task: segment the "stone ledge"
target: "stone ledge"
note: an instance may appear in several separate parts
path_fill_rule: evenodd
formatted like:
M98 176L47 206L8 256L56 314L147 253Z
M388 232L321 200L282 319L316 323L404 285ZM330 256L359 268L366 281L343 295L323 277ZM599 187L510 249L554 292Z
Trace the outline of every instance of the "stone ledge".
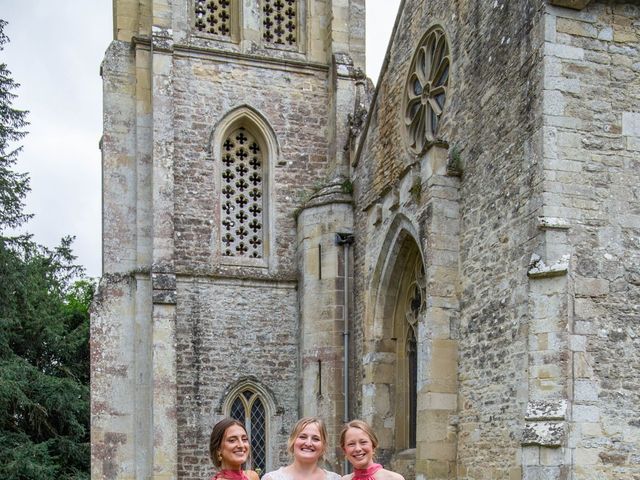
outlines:
M577 10L581 10L591 3L591 0L549 0L549 3L552 5L569 8Z
M565 219L558 217L544 217L540 216L542 217L538 217L538 225L540 229L553 229L566 230L571 227L570 223Z
M531 257L529 265L528 276L533 279L546 278L557 276L564 275L568 272L570 256L567 254L562 256L561 259L552 265L548 266L543 261L540 256L534 253Z

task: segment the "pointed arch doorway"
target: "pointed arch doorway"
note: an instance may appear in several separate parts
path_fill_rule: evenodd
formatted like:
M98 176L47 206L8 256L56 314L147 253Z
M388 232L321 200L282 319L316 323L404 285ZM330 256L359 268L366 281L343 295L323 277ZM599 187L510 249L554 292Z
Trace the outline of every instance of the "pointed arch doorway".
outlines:
M398 215L389 229L375 269L370 290L371 306L366 316L364 341L362 411L364 419L370 422L380 439L377 457L410 480L416 478L416 473L440 471L443 475L432 478L455 478L455 450L456 441L455 428L451 424L457 412L457 342L451 336L439 306L429 291L429 286L438 281L438 267L429 267L417 238L416 229L406 217Z

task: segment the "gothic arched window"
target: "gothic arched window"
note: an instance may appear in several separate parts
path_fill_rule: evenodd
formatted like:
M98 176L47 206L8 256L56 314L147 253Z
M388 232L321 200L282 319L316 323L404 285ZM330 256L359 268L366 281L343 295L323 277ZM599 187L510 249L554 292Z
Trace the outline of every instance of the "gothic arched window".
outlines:
M274 244L273 211L274 207L270 192L273 184L274 165L281 164L278 142L274 132L269 123L262 114L251 107L245 105L236 108L225 115L214 129L210 138L210 146L215 165L216 200L218 210L216 216L217 229L214 245L217 259L222 265L249 267L268 268L274 265L270 246Z
M265 402L257 391L249 387L246 387L237 394L230 404L229 416L241 422L245 425L251 441L251 466L254 470L259 468L261 472L266 472L267 454L267 416Z
M418 374L418 332L419 320L424 308L425 300L425 274L421 259L419 256L412 267L407 271L401 287L396 320L396 330L395 337L397 341L397 357L398 383L396 391L397 404L396 429L396 446L399 450L416 447L417 412Z
M233 129L224 139L221 148L222 165L220 170L221 180L221 250L223 257L231 257L253 259L264 259L265 231L265 197L264 193L265 175L265 150L257 138L244 126Z

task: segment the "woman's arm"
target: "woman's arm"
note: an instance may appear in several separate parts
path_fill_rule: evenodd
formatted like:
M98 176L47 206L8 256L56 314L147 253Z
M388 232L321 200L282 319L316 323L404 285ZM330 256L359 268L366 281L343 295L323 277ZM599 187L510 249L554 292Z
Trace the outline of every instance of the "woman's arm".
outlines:
M258 475L255 471L251 470L247 470L246 473L249 480L260 480L259 476ZM263 480L269 478L268 474L266 474L263 478Z

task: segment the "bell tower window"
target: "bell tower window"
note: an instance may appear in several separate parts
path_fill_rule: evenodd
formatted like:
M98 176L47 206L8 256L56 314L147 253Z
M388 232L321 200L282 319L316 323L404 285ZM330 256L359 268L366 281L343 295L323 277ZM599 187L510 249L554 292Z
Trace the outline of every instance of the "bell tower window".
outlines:
M238 19L236 0L195 0L195 28L200 32L217 35L217 36L230 39L234 33Z
M224 257L234 257L260 259L264 257L264 217L265 201L263 193L264 177L264 149L256 138L243 126L232 131L224 140L221 149L222 166L221 171L221 252Z
M299 27L298 22L298 0L262 0L262 16L263 38L266 44L271 46L291 48L297 48Z

